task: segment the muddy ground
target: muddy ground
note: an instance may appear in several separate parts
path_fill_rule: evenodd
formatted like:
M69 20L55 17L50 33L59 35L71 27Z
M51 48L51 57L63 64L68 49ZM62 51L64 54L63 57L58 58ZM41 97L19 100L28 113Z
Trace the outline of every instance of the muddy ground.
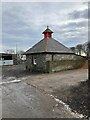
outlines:
M79 114L83 114L83 116L87 118L90 117L90 103L89 98L90 94L89 91L90 91L88 86L87 79L87 69L79 69L75 70L72 70L60 72L57 73L47 74L38 75L33 78L32 76L32 78L28 78L26 82L28 83L26 84L30 84L37 87L38 88L46 92L47 93L51 94L60 100L61 100L67 104L68 104L70 108L71 108L73 112L78 112Z
M2 82L6 82L0 86L1 88L2 86L2 113L3 117L12 118L36 118L46 118L44 117L54 118L58 117L59 118L76 118L80 117L76 114L72 114L70 110L66 107L65 106L62 102L58 102L53 99L55 97L56 98L60 100L62 100L68 104L69 104L66 99L70 97L70 90L68 90L69 88L74 87L79 85L81 81L86 81L87 77L87 69L82 69L65 71L56 73L47 74L33 73L33 74L25 70L25 66L23 65L17 65L15 66L3 66L2 71ZM20 80L20 82L16 82L8 83L7 82L8 81L13 81L15 80ZM81 114L84 113L80 111L79 113ZM69 106L73 109L75 108L73 107ZM80 94L76 92L74 92L77 94ZM55 96L54 97L50 97L53 96Z

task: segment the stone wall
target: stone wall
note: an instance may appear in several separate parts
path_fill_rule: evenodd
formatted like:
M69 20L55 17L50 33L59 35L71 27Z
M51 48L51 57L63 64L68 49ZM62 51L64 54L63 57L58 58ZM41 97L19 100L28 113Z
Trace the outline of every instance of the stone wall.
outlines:
M30 71L32 71L32 55L27 55L26 58L26 69Z
M46 55L44 54L35 54L33 55L27 55L26 60L27 58L26 63L26 69L32 72L32 71L35 72L33 71L41 72L45 72L46 70ZM32 63L35 62L32 60L36 59L36 64Z
M51 55L47 54L46 57L47 63L46 61L47 67L47 72L50 73L48 72L53 72L65 70L74 69L82 67L86 60L85 58L74 54L69 55L71 54L53 54Z
M52 61L63 60L72 60L81 59L81 56L73 54L46 54L46 61ZM53 59L54 60L52 60L52 59Z
M84 65L85 58L82 57L77 55L71 54L72 55L68 54L34 54L32 55L27 55L26 65L26 69L32 72L32 71L36 72L34 71L39 72L49 72L47 73L52 72L54 72L64 70L73 69L78 68L82 66L83 63ZM33 63L33 59L35 58L36 60L36 64Z
M62 60L58 61L47 61L47 70L48 74L50 72L55 72L65 70L67 70L79 68L83 66L85 62L85 60Z

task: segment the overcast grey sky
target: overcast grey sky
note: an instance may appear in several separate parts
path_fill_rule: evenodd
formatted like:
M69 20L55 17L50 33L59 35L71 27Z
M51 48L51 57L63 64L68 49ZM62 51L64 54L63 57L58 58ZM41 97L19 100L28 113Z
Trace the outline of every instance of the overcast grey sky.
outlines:
M2 5L2 41L3 51L10 48L15 50L16 45L17 43L17 49L19 50L23 50L25 51L41 40L43 37L42 33L46 28L47 25L49 25L49 28L54 32L53 37L54 38L60 42L68 47L74 46L85 42L88 40L87 32L88 28L88 23L87 25L88 18L87 14L88 8L87 3L79 2L33 2L35 3L27 2L3 2ZM0 51L1 53L1 49L0 47Z

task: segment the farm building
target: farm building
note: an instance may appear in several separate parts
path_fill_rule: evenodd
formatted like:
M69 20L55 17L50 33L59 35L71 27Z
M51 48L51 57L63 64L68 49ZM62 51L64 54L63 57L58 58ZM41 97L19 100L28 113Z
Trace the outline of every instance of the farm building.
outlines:
M81 66L82 62L80 60L84 61L84 58L74 54L71 50L62 44L60 43L52 37L52 35L53 31L50 30L48 26L47 26L46 30L43 32L44 36L45 37L31 48L25 52L26 58L26 69L32 72L35 71L42 72L46 72L46 73L59 71L69 69L77 68Z
M12 65L17 64L17 55L15 54L4 53L0 53L0 65Z
M0 53L0 65L13 65L13 60L12 57L13 59L12 54Z

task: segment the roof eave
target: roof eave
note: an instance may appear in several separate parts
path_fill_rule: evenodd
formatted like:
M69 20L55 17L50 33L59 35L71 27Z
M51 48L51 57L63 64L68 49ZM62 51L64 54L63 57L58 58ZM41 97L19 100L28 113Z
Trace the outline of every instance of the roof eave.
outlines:
M31 53L26 53L25 55L38 54L75 54L72 52L35 52Z

